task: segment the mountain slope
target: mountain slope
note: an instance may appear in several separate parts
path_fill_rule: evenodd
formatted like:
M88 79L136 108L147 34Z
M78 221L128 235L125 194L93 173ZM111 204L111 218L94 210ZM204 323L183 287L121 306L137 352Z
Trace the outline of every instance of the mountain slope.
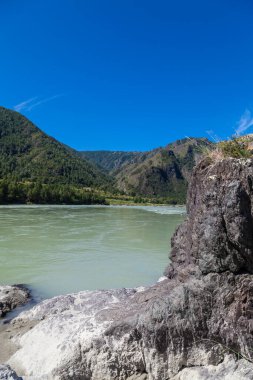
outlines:
M105 170L109 171L115 178L116 185L118 189L132 195L143 196L155 198L169 198L178 202L185 202L187 186L190 179L193 168L201 157L208 149L212 149L213 145L210 141L204 138L186 138L169 144L165 148L160 148L147 152L110 152L106 151L88 152L82 152L83 156L99 165Z
M79 157L77 153L43 132L24 116L14 111L0 107L0 178L4 178L13 181L26 181L39 182L51 184L67 184L80 185L90 187L106 187L112 181L93 164Z
M211 148L212 144L207 139L201 138L193 138L180 140L173 143L169 144L164 148L158 148L150 153L145 160L125 166L116 176L118 188L132 194L139 194L143 196L154 197L169 197L181 202L185 201L187 187L192 171L198 160L205 150Z

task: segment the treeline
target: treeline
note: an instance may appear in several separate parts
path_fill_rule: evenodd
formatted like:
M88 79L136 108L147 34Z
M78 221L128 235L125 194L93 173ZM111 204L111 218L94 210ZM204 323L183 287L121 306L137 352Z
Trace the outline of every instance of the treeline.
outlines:
M111 194L107 193L106 196L110 204L140 204L147 205L151 204L164 205L180 205L185 204L185 200L182 195L181 199L180 197L155 197L151 198L151 197L130 196L122 194L111 193Z
M185 204L185 197L181 196L177 197L170 196L172 197L162 197L148 198L148 200L151 204L172 205L180 205ZM135 197L134 200L135 203L145 203L145 199L140 200L140 198L139 197Z
M83 204L87 205L96 204L107 204L105 197L91 190L83 189L68 185L32 183L27 182L27 183L14 182L5 180L0 180L0 204L27 204L31 203L38 204L68 204L79 205Z

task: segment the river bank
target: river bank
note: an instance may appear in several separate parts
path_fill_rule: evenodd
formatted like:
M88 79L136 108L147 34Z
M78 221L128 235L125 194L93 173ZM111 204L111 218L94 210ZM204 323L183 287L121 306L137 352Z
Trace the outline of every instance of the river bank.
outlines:
M172 240L171 261L165 271L165 277L159 282L145 288L137 288L79 292L48 299L21 314L10 323L14 326L33 326L26 332L17 332L11 339L18 349L6 362L25 380L44 379L71 380L184 380L192 378L200 380L252 380L253 368L253 358L252 354L253 340L252 330L253 322L252 306L253 302L253 212L251 206L253 202L253 189L251 184L253 160L226 159L215 162L207 160L200 163L195 171L188 194L187 217L174 234Z

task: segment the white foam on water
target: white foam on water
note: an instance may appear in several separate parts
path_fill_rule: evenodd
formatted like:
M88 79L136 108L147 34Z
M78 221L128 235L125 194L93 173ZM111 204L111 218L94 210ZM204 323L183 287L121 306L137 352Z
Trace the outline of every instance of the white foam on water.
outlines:
M185 205L177 205L173 206L171 205L167 206L161 205L150 206L140 205L112 205L108 206L102 205L0 205L0 209L20 209L24 208L25 209L61 209L68 208L66 209L98 208L114 208L137 209L156 213L160 214L175 215L183 215L186 213L186 209ZM62 218L74 218L74 216L70 215L66 215Z
M164 281L168 279L169 278L165 276L161 276L158 280L157 282L159 283Z
M119 205L114 205L112 206L106 206L108 207L115 208L119 208L136 209L151 212L164 215L182 215L186 214L186 208L184 205L176 206L135 206Z

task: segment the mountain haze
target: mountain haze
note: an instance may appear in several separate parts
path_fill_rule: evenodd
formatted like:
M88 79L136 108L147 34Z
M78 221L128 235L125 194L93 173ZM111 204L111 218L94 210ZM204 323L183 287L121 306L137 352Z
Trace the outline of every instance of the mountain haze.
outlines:
M146 155L146 153L138 152L116 151L79 151L80 156L94 163L99 167L105 171L113 175L122 168L126 164L137 161L141 157Z

